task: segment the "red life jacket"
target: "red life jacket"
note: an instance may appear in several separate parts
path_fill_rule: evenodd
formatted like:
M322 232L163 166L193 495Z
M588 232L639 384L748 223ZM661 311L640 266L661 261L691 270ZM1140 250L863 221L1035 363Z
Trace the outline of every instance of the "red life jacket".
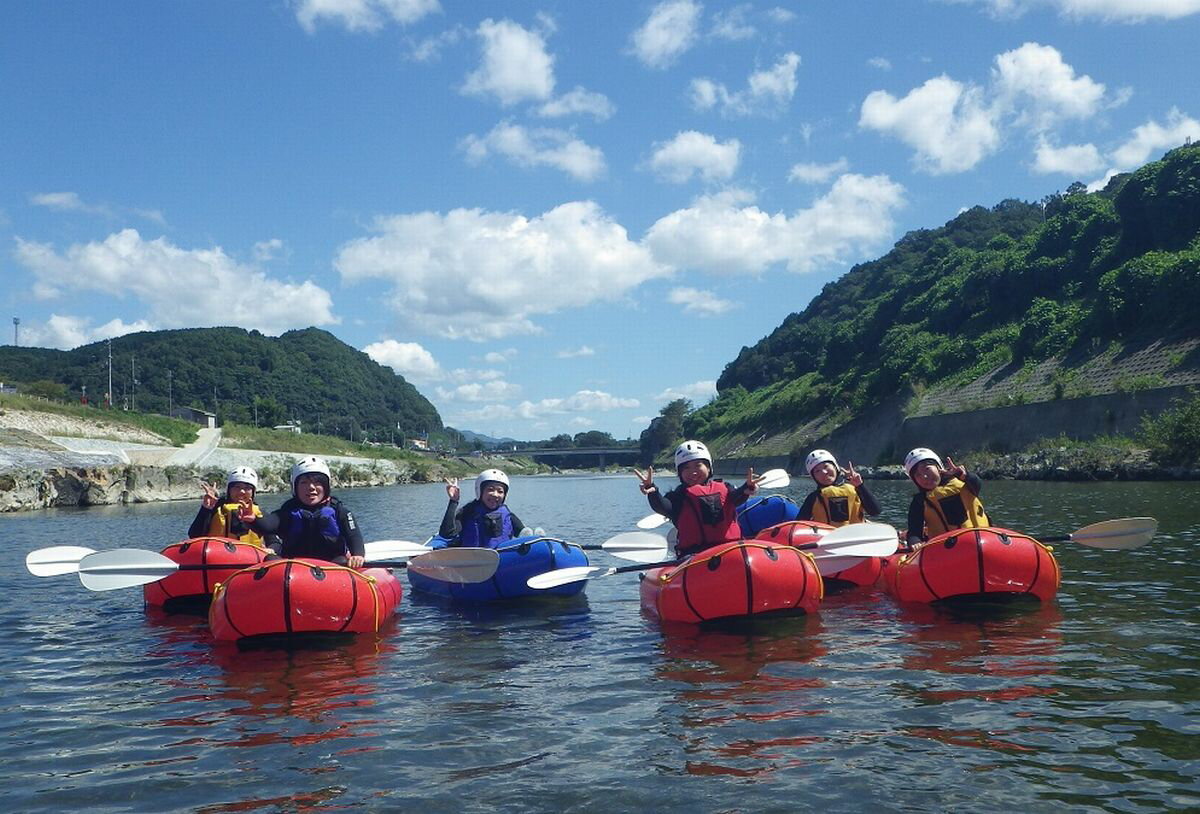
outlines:
M683 493L683 504L676 519L677 534L676 553L680 555L703 549L717 544L741 539L742 533L736 518L736 509L732 495L733 489L721 479L710 479L707 483L684 488Z

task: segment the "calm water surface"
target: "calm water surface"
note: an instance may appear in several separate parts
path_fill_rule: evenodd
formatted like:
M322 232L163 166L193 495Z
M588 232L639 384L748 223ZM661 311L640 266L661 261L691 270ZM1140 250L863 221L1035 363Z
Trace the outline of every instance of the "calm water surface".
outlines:
M1152 515L1160 519L1161 535L1138 551L1104 552L1068 543L1055 547L1065 577L1056 603L967 616L899 605L865 590L828 597L818 615L726 630L666 629L640 615L636 574L595 580L573 601L507 607L455 608L406 594L394 621L377 636L302 649L246 650L211 643L202 618L144 612L139 590L91 594L73 577L34 579L22 566L26 551L55 544L157 548L183 537L196 508L190 503L0 515L0 564L7 589L0 616L4 693L0 716L0 778L7 811L654 811L1200 811L1200 655L1196 547L1200 540L1200 484L988 484L985 499L996 523L1050 536L1110 517ZM511 503L522 518L578 542L597 542L625 530L648 511L632 477L514 479ZM424 539L441 520L445 490L433 485L343 492L369 539ZM902 524L911 486L901 482L875 482L888 522Z

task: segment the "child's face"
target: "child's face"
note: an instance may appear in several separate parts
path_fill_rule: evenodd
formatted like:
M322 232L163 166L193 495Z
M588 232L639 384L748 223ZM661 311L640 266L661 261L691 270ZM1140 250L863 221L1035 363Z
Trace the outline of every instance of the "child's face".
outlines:
M685 463L681 465L678 471L681 481L687 486L698 485L708 480L710 473L710 468L707 461L696 459Z
M815 482L822 487L832 485L836 480L838 473L836 465L832 462L826 461L813 468L811 475Z
M919 463L911 470L910 477L922 491L929 491L935 488L940 484L942 471L932 460L927 460Z
M227 495L230 502L245 505L253 504L254 493L254 489L248 484L237 482L229 484L227 491Z
M297 478L295 488L297 498L306 506L313 507L323 502L327 495L323 477L316 473L302 474Z
M504 501L506 494L506 490L503 485L495 482L489 482L482 485L480 500L489 510L494 510L500 506Z

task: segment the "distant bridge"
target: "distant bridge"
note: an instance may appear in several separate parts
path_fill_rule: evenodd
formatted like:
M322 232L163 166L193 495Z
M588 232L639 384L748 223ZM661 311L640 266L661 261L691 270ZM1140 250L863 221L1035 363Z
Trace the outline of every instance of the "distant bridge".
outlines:
M638 462L640 451L639 447L625 447L603 448L586 447L561 449L535 448L518 450L513 454L531 458L536 461L560 468L585 468L591 466L604 469L609 463L633 466Z

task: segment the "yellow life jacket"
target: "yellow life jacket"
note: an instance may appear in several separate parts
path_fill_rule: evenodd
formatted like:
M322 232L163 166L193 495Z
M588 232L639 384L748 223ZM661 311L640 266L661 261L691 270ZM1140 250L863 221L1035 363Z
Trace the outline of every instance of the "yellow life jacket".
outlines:
M956 478L952 478L941 485L925 493L924 504L925 539L929 539L948 531L963 528L978 528L990 525L982 503L976 495L967 489L964 482Z
M865 517L863 507L855 486L844 482L840 484L822 487L817 490L816 497L812 507L812 520L835 526L842 526L852 523L864 522Z
M262 537L252 529L246 528L238 516L241 506L237 503L225 503L217 506L212 518L208 532L209 536L235 539L261 547L265 547ZM263 512L256 504L252 505L255 518L263 517Z

